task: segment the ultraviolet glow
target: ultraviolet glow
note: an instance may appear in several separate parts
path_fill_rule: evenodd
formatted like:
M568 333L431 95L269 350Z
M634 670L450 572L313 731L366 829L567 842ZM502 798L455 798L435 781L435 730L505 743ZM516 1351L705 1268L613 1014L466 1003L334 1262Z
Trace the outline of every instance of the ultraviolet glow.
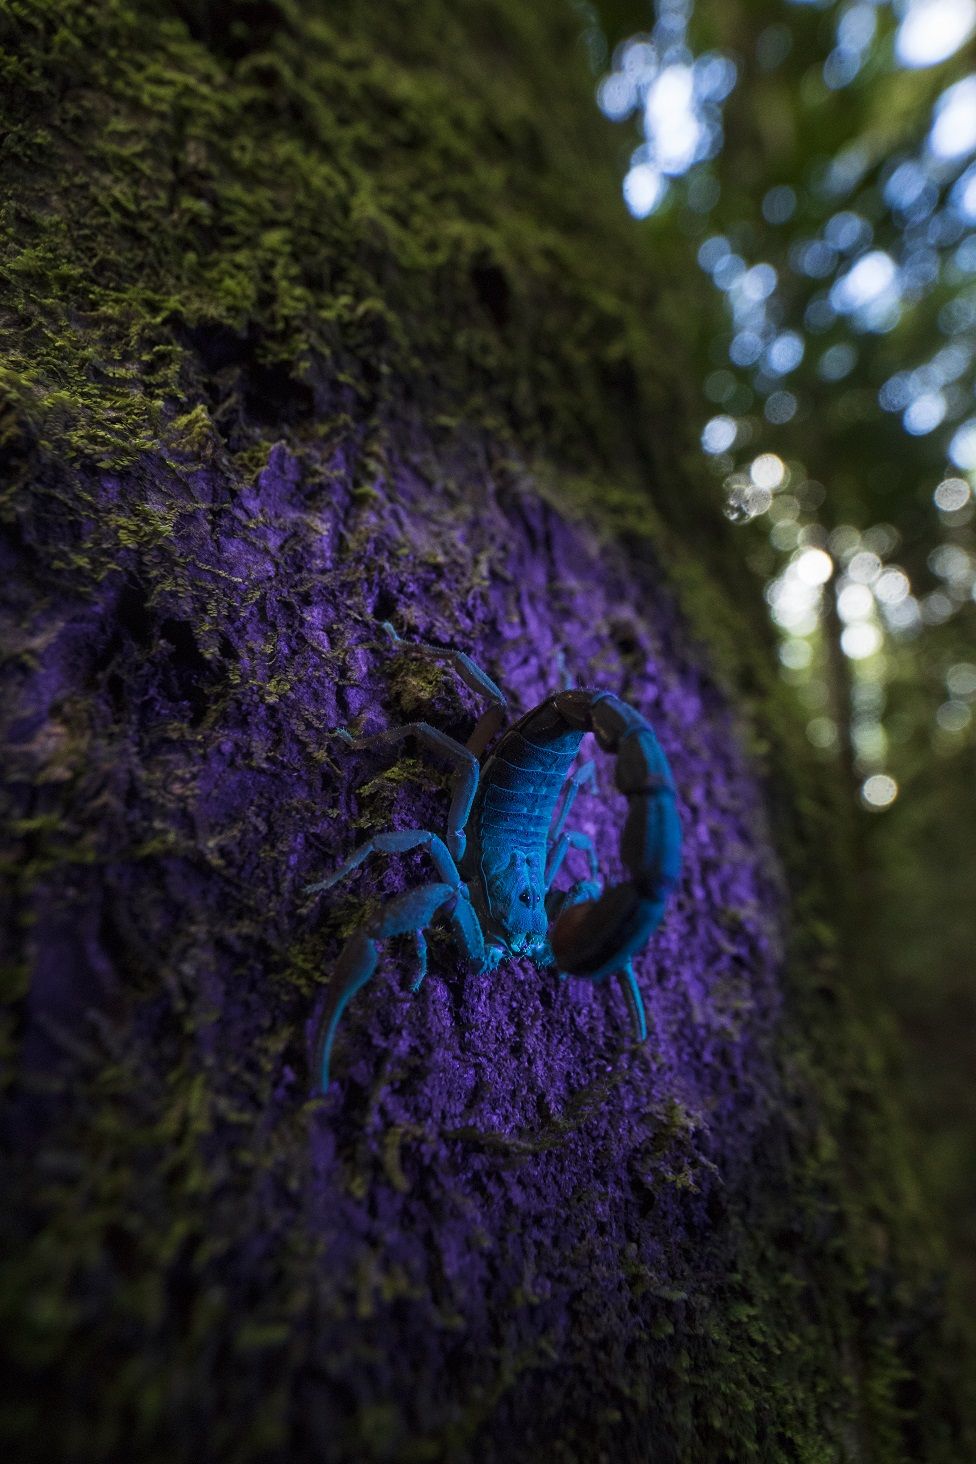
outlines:
M173 549L183 563L205 562L240 594L226 603L247 644L262 644L274 624L291 647L290 679L261 706L261 735L287 750L299 726L335 727L349 717L338 678L322 674L325 627L343 625L363 706L382 707L394 670L377 648L373 576L346 574L334 548L367 517L375 556L399 615L413 605L424 611L418 626L498 667L516 705L529 707L559 688L555 648L565 646L569 670L587 683L598 674L640 687L666 733L677 786L709 813L687 821L692 854L665 955L649 951L640 976L656 1019L653 1062L619 1061L627 1030L624 1002L609 988L575 988L583 1013L575 1018L569 988L543 978L459 982L448 956L424 1005L396 1000L409 970L388 953L386 988L346 1032L347 1118L316 1112L284 1157L308 1164L301 1206L260 1195L245 1232L262 1246L292 1212L324 1240L323 1267L339 1276L370 1275L377 1251L375 1204L379 1194L390 1265L403 1266L412 1288L387 1305L377 1291L377 1324L402 1326L408 1338L431 1336L424 1250L458 1264L450 1299L475 1350L493 1345L483 1274L485 1233L507 1244L513 1213L512 1265L558 1241L553 1273L562 1287L564 1256L575 1296L620 1351L645 1347L646 1317L616 1300L629 1293L627 1245L650 1275L661 1260L659 1237L676 1248L665 1277L677 1287L697 1268L721 1276L728 1259L722 1225L702 1224L710 1195L719 1207L768 1139L768 1106L754 1096L779 1091L773 1052L782 1017L782 925L788 917L765 835L763 772L731 733L728 702L708 675L665 586L558 516L540 496L527 505L530 525L510 518L502 494L451 494L457 463L435 435L423 455L438 471L417 473L412 424L407 453L395 456L403 431L392 430L389 473L375 502L355 503L356 461L340 443L294 457L278 443L247 498L247 535L237 514L179 513L173 525ZM182 858L161 883L159 860L139 856L146 826L182 841L184 802L151 767L129 802L130 758L105 765L104 837L134 851L116 896L139 921L172 991L189 974L227 996L203 1066L219 1048L234 1074L256 1054L274 1066L257 1081L275 1123L292 1123L304 1078L299 1024L288 1042L296 1072L268 1046L268 955L263 943L246 939L250 915L233 891L252 891L284 951L297 917L293 878L317 879L343 859L353 835L347 819L321 819L321 838L310 839L310 807L323 782L315 758L284 763L273 778L253 763L254 719L232 698L213 697L213 730L172 740L170 768L192 793L204 840L214 838L232 881ZM7 714L29 728L45 696L89 698L93 749L154 746L161 713L176 726L187 718L180 687L118 611L109 546L91 570L92 625L119 625L119 657L93 669L77 651L77 575L41 608L36 630L52 653L27 659ZM40 920L35 930L37 1010L68 1030L105 999L104 964L87 950L91 883L63 879L63 918ZM360 1199L349 1193L337 1133L373 1137L359 1124L375 1036L391 1056L391 1079L382 1092L384 1124L422 1124L425 1137L401 1156L412 1181L409 1195L381 1178ZM701 1156L677 1145L694 1187L667 1185L666 1214L651 1226L633 1201L635 1169L647 1161L647 1114L668 1113L675 1093L709 1124ZM475 1133L544 1133L550 1109L604 1071L598 1051L626 1080L583 1114L585 1140L518 1156L517 1173L447 1134L464 1123ZM113 1025L155 1105L159 1022L152 989L128 1027ZM78 1054L29 1037L23 1051L38 1054L24 1075L51 1093L78 1091ZM398 806L412 827L446 816L439 764L420 756L433 781L398 784ZM620 824L615 802L582 792L579 807L601 858L616 858ZM360 1323L337 1317L318 1334L344 1368L338 1385L356 1392ZM557 1368L567 1385L553 1406L566 1415L603 1406L604 1379ZM101 514L138 513L146 484L94 476ZM182 584L180 610L193 625L213 623L213 574L193 574ZM468 591L501 545L515 586L493 576L473 617ZM419 872L400 856L384 862L383 896L395 899ZM368 1383L363 1409L418 1373L410 1361ZM725 970L748 974L748 1000L730 1023ZM163 453L145 466L145 482L164 499L172 470ZM118 701L103 689L116 669L148 692ZM385 764L369 755L361 777L342 759L341 785L348 793ZM608 1213L615 1219L604 1253L623 1270L606 1272L592 1245ZM624 653L607 631L625 608L636 652ZM443 691L460 720L473 705L446 671ZM420 1191L438 1225L414 1245ZM37 1120L24 1124L24 1174L37 1157ZM213 480L222 501L241 486L219 463ZM686 1000L700 1017L706 1041L687 1041ZM552 586L571 564L575 591L563 604ZM457 1205L457 1183L477 1187L476 1213ZM401 514L424 530L405 556ZM170 605L147 609L154 643ZM489 1080L472 1082L473 1055L491 1065ZM484 472L475 443L469 460L472 483ZM524 485L522 468L513 464L501 481ZM314 617L304 596L309 576L316 580ZM564 1180L571 1214L556 1211ZM51 521L49 540L57 549L64 529ZM322 964L314 984L324 996L328 972ZM564 1333L575 1348L572 1309ZM405 1350L390 1348L391 1369Z
M464 914L451 924L459 952L484 975L508 957L527 958L596 980L619 972L625 982L636 1041L647 1040L643 998L631 964L660 922L681 868L682 833L669 762L651 727L640 712L608 691L568 690L543 699L518 725L526 734L509 727L481 771L462 763L454 778L455 797L442 838L432 830L385 830L362 843L332 872L304 889L312 895L335 888L376 852L398 854L426 847L440 881L416 887L366 913L340 955L328 1001L316 1020L314 1075L322 1094L331 1086L331 1048L344 1009L376 970L380 941L410 930L418 939L418 973L412 988L415 993L427 973L423 933L449 897ZM620 846L628 880L618 888L625 893L625 919L596 904L574 906L576 922L569 940L551 904L554 879L574 835L561 833L576 791L596 777L592 761L571 772L585 733L597 733L602 747L614 754L621 752L629 734L641 734L631 745L628 803L650 807L649 836L636 854ZM470 658L460 670L465 683L489 704L471 735L468 756L489 741L507 704L496 683ZM444 650L421 641L403 642L391 623L382 626L398 649L444 661ZM557 754L533 740L534 726L550 727L555 714L564 732ZM490 910L492 923L482 926L480 911ZM467 789L466 803L458 804L458 791Z

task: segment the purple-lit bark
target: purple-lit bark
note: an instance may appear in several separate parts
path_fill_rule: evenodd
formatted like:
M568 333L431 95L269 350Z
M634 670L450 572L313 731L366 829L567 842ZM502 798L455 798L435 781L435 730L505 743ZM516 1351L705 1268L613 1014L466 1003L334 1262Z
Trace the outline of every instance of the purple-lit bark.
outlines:
M503 1L394 7L257 5L155 7L65 0L22 38L6 142L17 204L2 215L11 405L0 440L11 461L0 497L4 776L13 875L3 912L5 1149L0 1338L10 1354L12 1455L78 1461L399 1461L705 1464L744 1460L903 1459L939 1432L939 1464L965 1456L941 1386L940 1306L919 1259L880 1094L869 1002L838 941L831 895L847 876L826 775L811 768L760 642L765 618L696 468L680 310L659 302L668 266L623 212L578 51L575 12ZM394 759L351 750L335 729L377 730L420 718L463 738L482 708L447 669L390 644L387 619L404 635L462 648L501 684L516 715L571 677L621 695L652 722L674 770L685 840L683 876L663 924L636 963L651 1034L635 1048L623 993L510 960L488 975L465 969L446 933L431 932L429 977L414 997L412 942L389 942L376 975L343 1016L328 1096L310 1098L309 1043L339 950L369 908L431 877L422 854L375 860L326 898L303 894L375 831L445 825L449 769L413 746ZM572 812L615 882L623 807L606 760Z
M110 576L91 601L71 601L69 581L19 631L39 652L7 703L19 784L67 831L86 824L90 862L65 869L56 860L34 892L23 1072L28 1088L53 1083L62 1098L26 1104L22 1122L58 1125L52 1113L98 1078L94 1051L118 1051L135 1075L133 1123L147 1123L169 1081L204 1082L217 1127L218 1170L200 1195L199 1243L235 1250L221 1217L226 1204L247 1209L246 1250L291 1231L314 1255L301 1324L311 1365L327 1368L329 1388L299 1380L317 1435L349 1415L350 1400L395 1402L395 1435L440 1434L473 1398L504 1393L497 1447L537 1426L610 1439L637 1426L625 1402L670 1356L663 1318L712 1301L722 1284L727 1208L754 1185L780 1089L770 1055L779 1017L782 893L764 831L759 794L726 706L690 644L658 568L571 525L515 472L470 466L448 487L436 458L400 460L357 496L348 453L302 464L280 446L249 490L234 493L215 471L191 476L164 560L187 566L177 583L144 597L153 562ZM377 858L334 896L308 901L302 885L333 869L371 827L444 827L444 771L425 755L396 760L351 752L332 730L352 722L371 731L417 714L462 733L480 708L449 673L424 668L434 696L410 680L419 663L393 646L377 622L392 615L406 632L463 648L492 673L520 712L561 684L560 657L575 677L619 691L652 719L675 772L685 833L684 877L662 928L636 963L652 1030L646 1047L632 1047L626 1005L615 983L595 987L511 960L489 975L464 971L449 940L432 939L431 972L417 997L408 995L412 947L391 942L375 980L349 1007L337 1045L334 1090L307 1104L309 1024L346 931L366 905L430 877L422 857ZM619 879L620 799L605 761L596 793L578 798L573 823L594 837L607 879ZM287 1183L267 1159L287 1133ZM256 1144L244 1183L222 1172ZM98 489L112 502L119 486L106 478Z

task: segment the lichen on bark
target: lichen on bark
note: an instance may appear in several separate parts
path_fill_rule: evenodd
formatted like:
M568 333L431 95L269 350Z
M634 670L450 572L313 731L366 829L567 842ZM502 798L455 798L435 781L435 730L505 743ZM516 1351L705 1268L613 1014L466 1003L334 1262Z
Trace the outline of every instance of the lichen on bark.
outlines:
M101 4L10 5L5 72L3 528L6 782L13 879L6 908L4 1338L20 1388L3 1417L16 1450L43 1459L631 1460L957 1460L962 1447L936 1285L881 1079L866 987L844 959L844 821L825 776L808 765L768 668L760 609L695 468L679 313L661 260L620 213L607 141L590 104L573 11L554 5ZM514 963L477 977L435 933L428 982L410 999L408 953L393 945L341 1029L335 1092L309 1098L306 1039L332 961L366 906L424 877L420 858L383 863L324 903L301 893L373 829L443 825L444 779L419 752L391 766L351 752L333 730L427 717L454 734L469 727L475 704L447 673L392 650L378 623L393 618L404 635L462 646L526 709L569 673L630 698L652 718L676 771L689 852L674 909L639 964L653 1036L635 1051L618 995ZM607 769L578 812L613 875L617 815Z

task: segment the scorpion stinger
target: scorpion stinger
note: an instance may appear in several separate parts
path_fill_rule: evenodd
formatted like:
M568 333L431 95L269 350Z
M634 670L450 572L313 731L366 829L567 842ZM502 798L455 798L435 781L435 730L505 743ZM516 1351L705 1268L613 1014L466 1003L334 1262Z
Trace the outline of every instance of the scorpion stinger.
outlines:
M391 730L356 746L388 746L410 735L455 764L453 791L444 840L429 830L379 833L358 848L333 875L309 887L309 893L331 888L374 853L427 848L439 879L396 898L353 933L340 955L326 1008L318 1023L314 1064L323 1092L328 1085L331 1047L342 1010L376 970L380 940L405 932L414 934L422 970L412 985L416 991L426 970L425 927L439 915L447 915L458 946L479 970L489 971L507 956L520 956L596 982L619 972L638 1041L646 1037L646 1018L632 960L660 922L680 871L681 833L670 766L645 717L611 693L598 690L563 690L547 699L504 732L491 754L477 762L505 714L505 698L493 681L462 652L415 643L408 648L447 657L469 687L492 701L465 746L423 722ZM592 761L569 774L586 732L594 733L600 748L616 755L615 782L629 803L620 851L629 879L603 892L596 853L589 836L565 827L578 791L595 776ZM567 891L552 888L560 866L570 848L586 853L590 875ZM396 643L403 645L392 626L384 626Z
M550 939L557 962L567 973L598 979L624 967L624 963L642 946L662 919L669 896L679 876L681 864L681 832L672 773L655 734L642 715L609 692L561 692L552 701L560 718L594 733L601 748L616 754L615 783L628 800L628 811L621 842L621 858L631 878L594 899L573 904L558 917Z

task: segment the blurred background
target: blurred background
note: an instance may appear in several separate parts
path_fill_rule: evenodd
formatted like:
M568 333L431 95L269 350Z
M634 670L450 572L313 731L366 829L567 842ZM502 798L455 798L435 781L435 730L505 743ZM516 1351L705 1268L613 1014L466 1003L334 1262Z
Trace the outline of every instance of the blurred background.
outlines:
M860 873L853 903L858 939L890 1024L890 1090L910 1118L912 1166L921 1198L940 1218L956 1307L976 1314L976 329L976 0L574 0L595 80L595 103L619 129L622 205L653 236L675 282L674 301L698 353L701 450L723 511L740 530L742 556L761 584L777 633L782 676L792 687L810 745L846 779Z

